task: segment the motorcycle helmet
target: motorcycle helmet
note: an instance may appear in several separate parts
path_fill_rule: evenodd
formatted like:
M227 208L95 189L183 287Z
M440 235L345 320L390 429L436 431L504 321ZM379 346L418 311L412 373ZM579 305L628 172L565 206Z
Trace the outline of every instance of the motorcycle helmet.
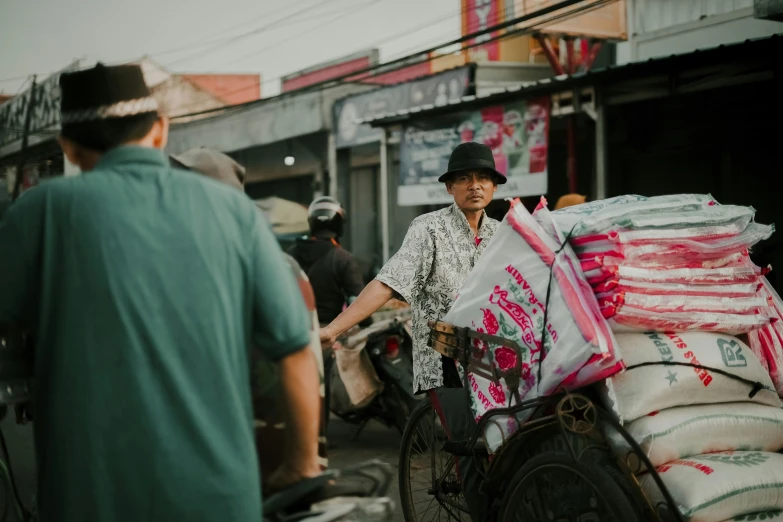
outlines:
M333 232L338 237L342 236L346 212L338 200L332 197L324 196L315 199L310 205L308 209L308 223L312 234L325 230Z

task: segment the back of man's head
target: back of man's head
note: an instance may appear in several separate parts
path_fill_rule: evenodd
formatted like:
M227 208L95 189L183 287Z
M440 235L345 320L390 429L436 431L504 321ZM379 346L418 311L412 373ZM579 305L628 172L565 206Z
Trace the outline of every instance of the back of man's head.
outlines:
M112 149L129 144L160 148L165 147L168 131L168 124L158 113L158 105L146 83L140 65L126 65L110 67L99 64L94 68L62 74L60 78L61 100L61 129L60 142L69 160L86 170L90 169L96 158Z

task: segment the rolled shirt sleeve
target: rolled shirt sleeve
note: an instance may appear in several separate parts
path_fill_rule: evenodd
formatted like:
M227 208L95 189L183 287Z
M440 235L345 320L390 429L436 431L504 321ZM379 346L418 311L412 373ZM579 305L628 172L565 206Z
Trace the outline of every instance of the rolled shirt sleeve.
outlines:
M256 347L269 359L277 361L307 346L310 341L311 316L306 307L299 287L290 268L287 264L280 248L263 216L257 213L254 227L252 251L253 275L252 287L253 307L253 340Z
M434 256L434 242L424 220L417 218L411 224L402 245L398 251L384 266L375 279L387 285L411 305L423 289L432 267Z

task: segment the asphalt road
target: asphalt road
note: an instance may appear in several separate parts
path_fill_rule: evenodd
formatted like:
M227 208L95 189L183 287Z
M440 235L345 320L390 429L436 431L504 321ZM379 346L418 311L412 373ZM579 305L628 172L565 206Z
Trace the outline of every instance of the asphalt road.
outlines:
M330 422L328 430L328 455L330 468L341 468L369 460L378 459L392 465L394 472L393 481L389 490L389 494L395 505L395 511L392 522L405 522L400 509L399 489L397 477L398 465L398 455L401 437L397 430L393 428L388 428L377 422L370 422L361 433L358 438L354 438L357 427L349 424L333 416Z

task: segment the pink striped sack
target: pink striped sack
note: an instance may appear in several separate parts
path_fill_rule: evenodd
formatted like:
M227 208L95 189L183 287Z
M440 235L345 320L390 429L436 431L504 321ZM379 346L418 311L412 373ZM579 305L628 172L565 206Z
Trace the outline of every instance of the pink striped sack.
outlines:
M773 316L773 322L764 328L748 333L750 348L760 358L767 369L777 392L779 396L783 397L783 301L766 279L762 278L763 287L761 292L769 301Z

